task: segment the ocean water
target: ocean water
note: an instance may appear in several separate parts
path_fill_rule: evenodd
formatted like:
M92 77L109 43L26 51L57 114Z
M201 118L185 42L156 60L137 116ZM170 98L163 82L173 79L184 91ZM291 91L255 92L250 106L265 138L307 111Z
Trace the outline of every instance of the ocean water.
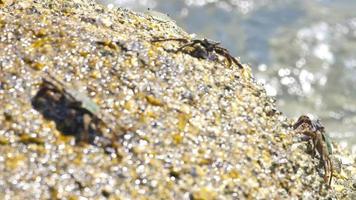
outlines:
M302 114L308 114L312 117L320 119L330 136L342 146L356 153L356 17L356 0L351 0L97 0L107 5L123 7L139 11L145 11L149 8L167 14L189 33L195 33L199 36L209 38L221 42L223 47L228 48L233 56L240 57L242 62L250 64L257 80L265 85L268 94L276 98L280 110L289 117L295 119Z

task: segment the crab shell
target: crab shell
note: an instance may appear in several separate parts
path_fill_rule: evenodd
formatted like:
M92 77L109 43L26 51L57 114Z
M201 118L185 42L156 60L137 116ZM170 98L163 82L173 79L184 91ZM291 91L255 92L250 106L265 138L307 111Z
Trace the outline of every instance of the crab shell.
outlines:
M81 107L87 110L93 114L98 114L100 111L100 109L98 105L86 95L84 93L77 91L79 90L70 89L66 89L66 93L67 91L77 102L81 102Z

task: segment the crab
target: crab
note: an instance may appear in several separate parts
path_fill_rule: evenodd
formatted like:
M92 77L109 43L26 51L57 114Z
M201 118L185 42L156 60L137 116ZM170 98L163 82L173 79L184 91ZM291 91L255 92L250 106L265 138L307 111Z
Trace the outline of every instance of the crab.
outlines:
M332 153L332 147L330 139L328 137L325 132L325 129L321 124L319 120L312 120L307 116L303 115L298 118L297 122L293 125L293 129L297 132L296 133L302 134L306 136L312 141L313 145L313 150L312 154L314 158L315 155L317 151L319 153L320 159L323 163L324 169L324 180L328 185L330 188L333 174L333 166L331 161L330 156Z
M32 100L33 107L41 113L47 119L55 121L57 129L64 134L71 135L75 135L77 143L91 143L99 146L115 148L116 144L116 133L111 136L104 135L104 131L103 129L108 127L107 123L104 122L103 117L98 105L87 96L79 91L69 87L49 73L46 73L42 78L42 82L39 90Z
M220 42L216 42L205 38L203 39L196 39L190 40L183 38L166 38L164 39L155 39L151 41L152 43L161 42L172 41L176 41L185 43L184 45L178 48L175 52L183 51L184 52L188 53L192 56L197 58L213 60L217 60L217 58L216 54L218 54L224 56L228 62L229 68L233 62L235 64L241 69L242 69L244 68L242 64L234 57L230 54L228 50L220 46ZM193 50L191 51L185 50L189 47L193 48Z

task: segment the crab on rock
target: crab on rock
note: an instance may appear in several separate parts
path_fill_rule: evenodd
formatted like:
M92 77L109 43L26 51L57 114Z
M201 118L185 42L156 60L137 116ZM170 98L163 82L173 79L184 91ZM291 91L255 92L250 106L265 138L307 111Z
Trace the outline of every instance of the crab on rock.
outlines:
M318 152L320 159L323 163L324 167L324 180L328 185L330 187L332 179L333 173L333 166L331 160L329 156L332 152L331 142L330 141L325 133L325 129L321 124L319 120L311 120L308 116L302 115L293 126L293 128L298 134L302 134L306 136L312 141L313 145L313 156L315 156L315 153Z

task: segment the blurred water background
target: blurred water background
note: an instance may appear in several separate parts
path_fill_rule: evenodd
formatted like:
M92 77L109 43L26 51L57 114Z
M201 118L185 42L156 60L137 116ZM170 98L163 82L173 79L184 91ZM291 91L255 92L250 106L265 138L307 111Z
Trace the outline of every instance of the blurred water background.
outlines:
M330 136L344 147L349 149L356 154L356 89L353 89L356 85L356 0L350 0L98 0L99 2L112 6L117 6L143 12L149 8L167 14L189 33L195 33L201 37L205 37L221 42L223 47L229 49L232 55L242 58L241 62L251 64L256 80L263 83L269 95L276 97L279 109L287 116L296 119L299 115L308 113L321 120Z

